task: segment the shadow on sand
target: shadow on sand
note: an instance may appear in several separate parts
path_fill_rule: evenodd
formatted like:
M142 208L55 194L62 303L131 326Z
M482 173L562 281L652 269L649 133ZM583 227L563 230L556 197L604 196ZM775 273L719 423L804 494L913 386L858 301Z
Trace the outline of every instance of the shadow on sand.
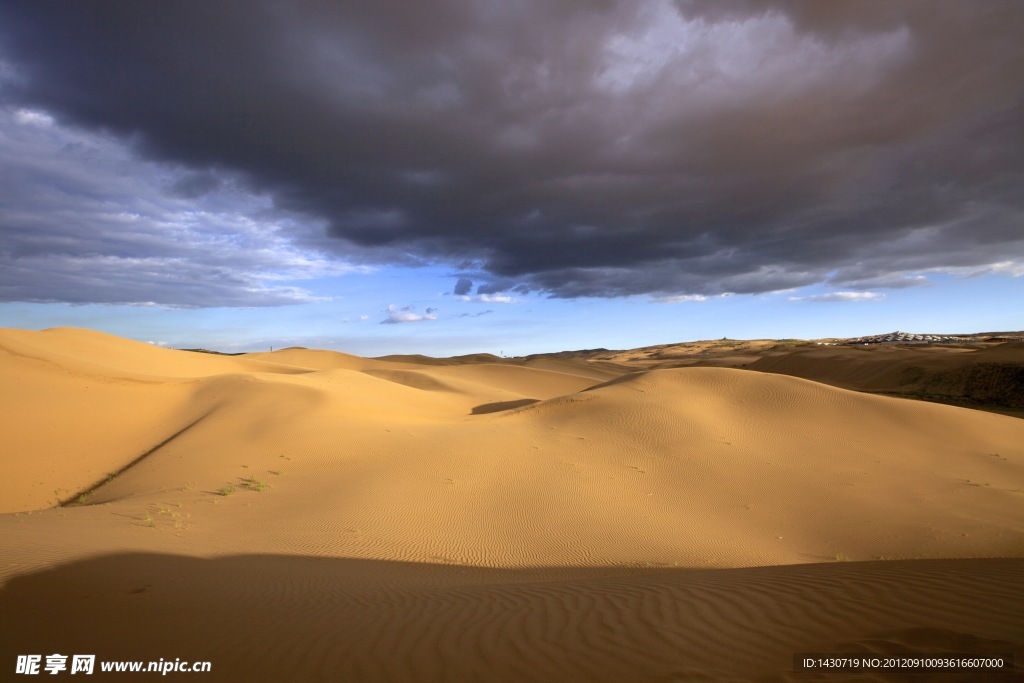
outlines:
M476 415L494 413L513 409L530 405L541 402L537 399L526 398L517 400L497 402L483 404L473 407L471 414Z
M840 646L849 651L929 653L957 648L988 652L1021 651L1024 559L858 562L719 570L597 568L506 570L368 560L259 555L205 559L162 554L120 554L77 561L11 579L0 592L0 664L10 675L19 654L96 654L98 660L211 661L212 673L169 675L162 680L230 681L529 681L808 680L791 674L792 654ZM102 673L97 669L97 680L155 680L153 674ZM941 681L979 680L946 675Z

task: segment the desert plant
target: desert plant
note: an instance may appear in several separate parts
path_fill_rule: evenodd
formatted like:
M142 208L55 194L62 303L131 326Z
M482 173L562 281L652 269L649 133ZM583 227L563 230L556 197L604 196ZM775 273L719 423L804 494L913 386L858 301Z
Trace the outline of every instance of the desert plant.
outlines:
M260 481L253 477L249 477L241 479L243 488L254 491L261 492L265 491L269 486L266 482Z

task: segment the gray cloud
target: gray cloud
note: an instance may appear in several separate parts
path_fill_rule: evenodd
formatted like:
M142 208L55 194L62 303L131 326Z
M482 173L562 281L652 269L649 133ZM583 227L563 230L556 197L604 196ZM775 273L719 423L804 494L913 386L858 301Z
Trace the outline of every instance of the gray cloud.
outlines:
M850 288L919 285L918 275L1002 267L1010 273L1024 260L1024 134L1024 49L1019 38L1024 6L1014 0L842 3L789 0L676 0L482 4L467 1L288 4L234 0L218 3L13 2L0 6L0 52L15 74L2 91L6 102L133 141L138 155L197 169L174 184L179 197L200 197L220 186L202 182L225 172L326 232L295 228L295 244L381 262L472 263L485 276L477 294L534 291L557 297L753 293L824 283ZM41 231L36 242L58 243L62 235Z
M195 199L204 196L221 188L224 182L212 173L193 173L182 177L172 183L169 189L173 196L186 199Z
M460 296L469 294L473 286L473 281L467 278L459 278L457 281L453 291L454 294Z
M164 188L178 184L169 169L134 162L118 141L100 135L68 132L37 112L26 110L0 111L0 158L4 158L0 188L0 301L130 304L192 307L285 305L316 300L312 293L287 281L352 271L354 267L296 247L278 218L263 212L244 194L203 203L166 197ZM183 176L187 186L194 176Z

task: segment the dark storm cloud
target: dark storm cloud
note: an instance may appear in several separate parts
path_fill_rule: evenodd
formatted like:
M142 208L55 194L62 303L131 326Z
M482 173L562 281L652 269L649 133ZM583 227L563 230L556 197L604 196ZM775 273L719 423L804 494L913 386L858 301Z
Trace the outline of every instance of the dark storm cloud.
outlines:
M204 196L221 188L223 183L219 178L212 174L208 173L192 173L181 178L175 181L169 188L170 192L173 196L185 199L195 199Z
M284 305L317 300L310 292L284 282L343 272L352 267L295 248L280 226L252 205L252 198L227 191L199 202L168 198L167 187L192 188L186 195L195 195L198 187L221 186L186 174L177 180L173 171L135 162L119 142L97 134L71 132L56 126L50 117L31 110L0 110L0 288L0 301L125 304L195 307Z
M488 277L477 293L540 291L559 297L755 293L824 282L843 288L909 286L930 272L1019 272L1024 252L1021 220L1024 215L1024 5L1014 0L828 3L790 0L685 0L486 3L469 2L283 3L233 2L6 2L0 9L0 50L14 75L2 91L7 103L49 111L59 122L100 129L128 138L148 158L237 173L250 189L270 194L276 205L325 225L334 250L404 263L411 258L476 264ZM178 196L206 192L202 181L184 179ZM305 231L293 239L326 244Z
M473 285L473 281L467 278L459 278L456 283L453 292L456 295L466 295L471 292Z

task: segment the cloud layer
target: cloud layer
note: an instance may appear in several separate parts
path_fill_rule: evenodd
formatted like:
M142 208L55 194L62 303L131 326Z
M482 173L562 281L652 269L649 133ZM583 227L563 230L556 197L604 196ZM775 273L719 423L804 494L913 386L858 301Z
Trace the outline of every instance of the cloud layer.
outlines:
M192 307L250 307L284 305L318 300L316 294L288 282L367 269L296 246L285 217L278 215L246 193L225 191L197 203L197 199L223 187L221 180L136 162L119 141L100 134L77 133L55 126L51 118L35 110L0 111L0 157L4 158L0 188L0 301L126 304Z
M477 295L527 289L562 297L650 294L660 298L766 292L824 283L849 291L919 285L921 274L991 269L1017 273L1024 258L1024 80L1024 5L1014 0L836 3L789 0L684 0L485 3L469 2L284 3L234 0L216 3L14 2L0 6L0 70L7 107L128 140L137 155L193 170L171 183L168 195L185 202L219 192L228 178L270 198L276 209L307 217L305 226L283 234L296 245L375 262L439 261L477 274ZM80 259L89 247L50 221L32 233L48 249L68 237L69 253L46 258ZM174 272L138 243L122 248L129 271ZM73 280L41 285L40 300L68 298ZM94 261L94 277L114 277L125 263ZM24 198L19 212L33 216L33 200L49 208L54 198ZM194 253L177 254L182 263L208 263ZM462 278L454 293L469 296L470 278ZM11 251L7 222L1 247ZM30 251L24 234L13 248Z

